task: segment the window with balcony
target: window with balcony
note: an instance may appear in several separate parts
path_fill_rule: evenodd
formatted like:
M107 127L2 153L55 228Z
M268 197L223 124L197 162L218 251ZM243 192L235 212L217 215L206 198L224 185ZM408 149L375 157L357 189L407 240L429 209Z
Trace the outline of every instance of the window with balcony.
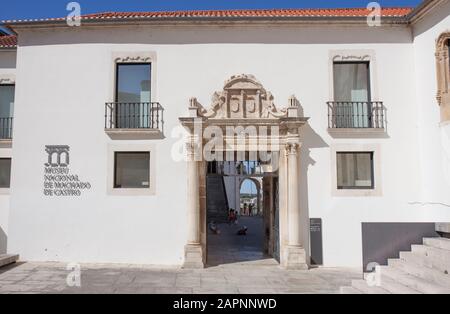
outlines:
M329 118L329 128L341 128L350 129L361 128L365 129L372 128L384 128L384 115L383 104L380 102L372 102L371 97L370 66L370 62L333 62L333 79L334 101L328 102Z
M0 158L0 188L2 188L6 189L10 188L11 167L11 158Z
M152 63L116 63L115 94L115 102L105 104L105 128L111 135L118 131L122 134L126 134L127 132L133 136L147 132L151 132L162 133L162 116L163 110L161 105L156 102L152 102Z
M350 189L374 189L374 152L337 152L337 187L339 190Z
M8 140L12 138L13 119L14 107L14 103L15 85L0 85L0 140Z
M150 189L150 152L115 152L114 183L114 188L125 189Z

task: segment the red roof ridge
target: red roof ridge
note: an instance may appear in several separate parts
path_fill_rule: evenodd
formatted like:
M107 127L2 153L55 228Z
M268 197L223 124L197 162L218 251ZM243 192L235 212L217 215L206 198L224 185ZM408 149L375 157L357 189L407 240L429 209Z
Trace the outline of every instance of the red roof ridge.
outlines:
M17 45L17 36L13 35L6 35L4 36L0 36L0 48L15 48Z
M355 7L351 8L282 8L244 9L228 9L206 10L185 10L163 11L147 11L113 12L113 11L85 14L80 17L85 20L107 19L148 18L203 18L243 18L262 17L275 18L290 17L292 18L299 17L360 17L367 16L371 10L365 7ZM382 7L381 12L382 16L393 17L405 17L415 9L411 7ZM64 21L65 17L57 18L35 19L15 20L4 21L5 24L14 23L46 22L53 21Z

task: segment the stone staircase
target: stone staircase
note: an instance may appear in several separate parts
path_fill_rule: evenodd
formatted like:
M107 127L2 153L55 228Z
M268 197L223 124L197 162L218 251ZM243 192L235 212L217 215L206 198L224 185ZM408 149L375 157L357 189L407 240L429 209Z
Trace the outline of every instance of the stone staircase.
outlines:
M7 265L12 264L18 261L19 257L19 255L12 255L4 254L0 254L0 268Z
M377 275L379 279L379 285L369 285L367 280L353 280L351 287L341 287L341 294L450 294L450 239L442 238L425 238L422 245L412 245L412 252L400 252L400 259L388 259L388 266L380 266L377 270ZM365 279L369 276L373 276L373 274L366 274Z
M228 216L228 199L225 186L224 180L222 176L210 175L212 176L207 176L207 213L207 217L208 223L214 221L217 223L222 223L227 222Z

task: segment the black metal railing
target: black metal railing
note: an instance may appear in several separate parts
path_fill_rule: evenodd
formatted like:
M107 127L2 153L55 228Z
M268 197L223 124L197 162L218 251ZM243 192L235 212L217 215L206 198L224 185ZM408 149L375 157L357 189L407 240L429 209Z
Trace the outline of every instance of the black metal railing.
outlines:
M12 117L8 117L6 118L0 118L0 139L4 140L5 139L12 139L13 127L13 119Z
M114 102L114 103L105 103L105 129L154 129L162 131L163 125L163 108L159 103L155 102L127 103L120 103Z
M386 124L385 122L386 112L383 102L327 102L328 108L328 118L329 128L369 128L384 129Z

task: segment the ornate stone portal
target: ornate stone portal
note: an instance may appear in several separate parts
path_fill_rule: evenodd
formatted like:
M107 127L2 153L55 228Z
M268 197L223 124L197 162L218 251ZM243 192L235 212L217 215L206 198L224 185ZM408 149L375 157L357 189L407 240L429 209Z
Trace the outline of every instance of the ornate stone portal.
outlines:
M449 90L450 82L450 58L449 54L450 48L450 31L441 34L437 40L436 45L437 86L437 101L440 106L441 116L441 121L446 122L450 121L450 88Z
M214 145L213 150L221 152L220 158L226 153L234 158L238 152L255 152L260 154L264 151L271 156L276 155L279 181L280 247L280 263L285 268L308 269L308 258L304 248L309 239L303 239L301 235L303 228L307 228L308 224L303 217L300 206L299 194L300 158L299 154L301 146L300 129L309 119L304 117L299 103L294 96L290 97L286 108L278 109L274 102L274 98L253 75L235 75L225 82L223 90L213 94L212 103L209 109L204 108L195 98L191 98L189 106L189 117L180 118L180 122L189 132L187 143L188 183L188 239L185 249L184 268L199 268L205 266L206 259L206 164L208 160L204 158L202 149L207 141L211 140L209 128L223 131L222 135L214 138L223 140L222 145ZM230 135L229 129L237 131ZM247 132L256 129L257 133Z

